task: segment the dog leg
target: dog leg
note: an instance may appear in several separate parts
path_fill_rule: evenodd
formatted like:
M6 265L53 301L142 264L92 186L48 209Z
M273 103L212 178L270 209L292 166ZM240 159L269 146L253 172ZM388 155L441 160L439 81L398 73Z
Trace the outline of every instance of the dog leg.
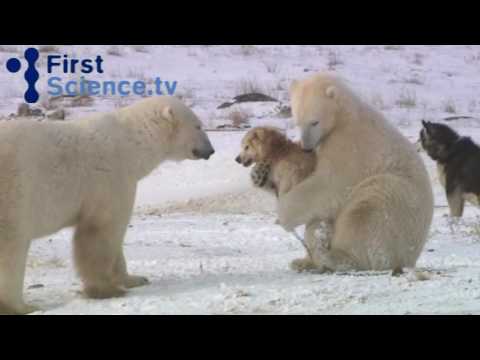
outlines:
M260 162L254 166L250 174L251 179L255 187L261 188L269 192L277 193L275 185L271 182L269 178L270 178L271 166L268 162Z
M451 217L462 217L463 215L464 207L464 203L465 201L463 197L463 193L460 188L456 187L453 191L449 192L447 192L447 198L450 210L450 213Z
M271 168L269 163L265 162L261 162L256 164L255 165L250 174L252 182L253 182L254 186L262 188L267 184Z

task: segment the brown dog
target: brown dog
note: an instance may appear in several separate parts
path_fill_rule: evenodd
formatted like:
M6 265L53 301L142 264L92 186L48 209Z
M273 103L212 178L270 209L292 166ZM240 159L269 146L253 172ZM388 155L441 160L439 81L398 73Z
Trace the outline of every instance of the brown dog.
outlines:
M316 164L316 157L314 152L308 153L303 151L300 145L291 141L279 131L273 128L267 127L261 127L250 130L242 141L242 151L235 161L247 167L256 164L252 172L252 179L255 185L259 187L269 189L274 191L277 197L285 194L294 186L298 184L314 172Z
M274 192L277 198L287 193L295 186L303 181L313 173L317 162L315 152L305 152L300 145L290 140L277 129L268 127L257 127L248 132L242 141L242 150L236 161L246 167L254 166L251 173L251 178L255 186L262 188L270 192ZM323 221L314 221L307 225L304 245L311 257L312 252L318 250L323 251L329 247L333 226ZM309 270L309 268L298 268L294 263L293 268L300 271ZM321 249L315 249L313 244L321 244ZM320 234L316 234L316 230L320 230Z

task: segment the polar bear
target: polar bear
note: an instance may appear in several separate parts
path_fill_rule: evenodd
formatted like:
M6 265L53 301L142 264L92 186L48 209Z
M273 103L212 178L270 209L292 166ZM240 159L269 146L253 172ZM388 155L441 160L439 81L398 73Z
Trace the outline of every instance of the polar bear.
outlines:
M214 150L196 115L179 100L173 97L152 97L125 108L106 114L96 115L70 122L56 122L40 123L22 119L0 123L0 314L27 314L35 309L24 303L22 294L27 254L32 239L46 236L66 227L75 227L73 243L75 265L83 282L86 295L92 298L107 298L121 296L130 288L143 285L148 282L145 277L129 275L122 247L123 239L131 216L138 181L151 173L158 165L167 160L173 161L207 159L213 154Z
M292 84L291 91L292 110L295 121L301 132L301 143L305 151L315 151L317 156L316 169L312 175L278 199L278 218L281 225L288 231L316 220L333 222L334 228L329 251L315 254L313 261L308 257L294 261L291 265L295 270L339 271L356 270L389 270L400 271L404 268L414 267L427 239L433 216L433 193L426 168L413 145L379 113L359 98L340 78L328 73L321 73Z

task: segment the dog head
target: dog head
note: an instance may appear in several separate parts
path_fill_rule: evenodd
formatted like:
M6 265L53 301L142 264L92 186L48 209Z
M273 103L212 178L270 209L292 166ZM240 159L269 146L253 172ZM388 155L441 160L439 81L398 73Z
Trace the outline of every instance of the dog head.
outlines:
M264 127L261 127L250 130L244 137L241 144L241 153L234 159L239 163L246 167L248 167L255 163L272 160L280 154L280 150L284 147L287 142L286 137L279 131L273 128Z
M450 152L451 146L458 142L459 136L456 132L446 125L430 122L422 121L423 127L420 133L420 141L423 148L434 161L443 161L447 159Z

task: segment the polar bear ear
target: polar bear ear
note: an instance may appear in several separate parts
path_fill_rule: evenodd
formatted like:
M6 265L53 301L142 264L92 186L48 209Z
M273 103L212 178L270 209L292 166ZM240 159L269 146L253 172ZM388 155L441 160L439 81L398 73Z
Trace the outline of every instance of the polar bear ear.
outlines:
M334 86L329 86L326 90L326 95L328 98L335 99L337 96L337 88Z
M162 112L162 116L167 120L172 123L175 121L174 114L172 108L169 106L168 106L164 108Z

